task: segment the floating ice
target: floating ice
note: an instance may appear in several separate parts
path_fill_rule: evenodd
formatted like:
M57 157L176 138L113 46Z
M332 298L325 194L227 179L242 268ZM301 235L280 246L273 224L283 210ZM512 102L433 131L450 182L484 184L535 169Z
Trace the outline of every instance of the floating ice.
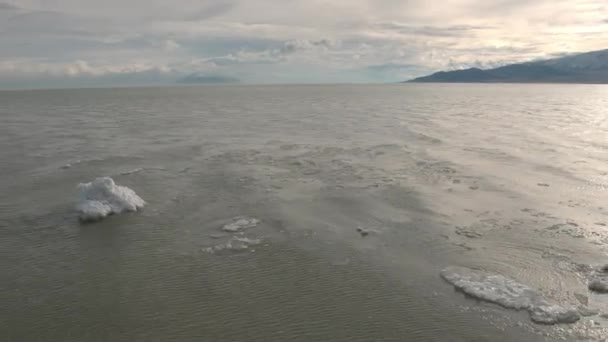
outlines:
M448 267L441 271L442 278L459 290L478 299L497 304L507 308L518 310L527 310L533 322L545 324L574 323L580 319L580 315L575 308L565 307L551 303L544 299L540 292L523 284L519 283L514 280L498 275L487 274L483 272L467 268L454 266Z
M116 185L113 179L109 177L100 177L89 183L82 183L78 185L79 196L76 208L82 221L93 221L100 220L109 215L136 211L145 205L145 201L141 198L131 189L127 187Z
M248 250L250 246L260 245L261 240L257 239L253 239L245 237L234 237L230 239L230 240L223 244L219 244L211 247L206 247L202 249L205 252L212 254L217 252L226 251L231 251L236 252Z
M528 309L532 321L542 324L550 324L573 323L577 322L580 318L580 314L577 309L570 307L565 307L553 304L549 304L543 300Z
M233 221L223 226L222 229L227 232L237 232L257 226L260 222L260 220L255 218L243 217L235 217Z
M235 252L248 250L250 246L254 246L260 244L262 240L241 236L227 235L232 237L225 243L203 248L202 251L209 253L214 253L224 251L231 251ZM232 219L231 222L225 224L222 228L223 231L230 233L237 233L242 234L243 230L255 227L261 222L259 219L243 216L239 216ZM224 237L224 235L212 235L211 237L215 239L220 239Z
M249 246L254 245L258 245L262 242L261 241L260 239L255 239L244 237L234 237L233 240L236 241L249 245Z

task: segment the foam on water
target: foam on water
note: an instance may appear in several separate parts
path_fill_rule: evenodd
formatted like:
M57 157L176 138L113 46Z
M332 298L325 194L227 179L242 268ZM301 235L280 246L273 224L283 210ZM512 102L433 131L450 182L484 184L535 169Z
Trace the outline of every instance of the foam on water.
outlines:
M527 310L530 314L531 319L537 323L547 324L574 323L580 319L580 315L575 308L566 307L551 303L546 300L539 291L513 280L500 275L488 274L480 271L462 267L450 266L441 271L442 278L459 290L475 298L500 305L506 308L518 310Z
M131 189L127 187L116 185L113 179L109 177L100 177L89 183L80 183L78 186L78 200L76 208L82 221L93 221L100 220L109 215L136 211L144 207L145 201L140 197Z
M223 226L222 229L227 232L238 232L247 229L255 227L260 223L260 219L245 217L240 216L235 218L229 223Z

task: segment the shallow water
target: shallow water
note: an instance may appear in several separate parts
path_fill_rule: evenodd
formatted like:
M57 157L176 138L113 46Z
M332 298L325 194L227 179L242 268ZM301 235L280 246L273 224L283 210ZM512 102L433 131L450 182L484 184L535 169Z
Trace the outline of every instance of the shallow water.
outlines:
M248 86L65 90L0 92L0 250L4 251L0 263L0 334L10 341L451 341L594 340L608 337L608 321L596 314L571 325L541 326L530 322L527 314L466 298L441 279L438 272L453 264L503 276L539 290L550 302L571 306L584 306L608 314L608 300L587 290L591 267L607 262L608 208L604 208L608 183L608 87L591 85L404 85L364 86ZM148 203L143 211L112 216L94 224L80 224L74 208L78 185L101 176L111 176L117 184L130 187ZM261 221L247 229L223 230L238 217Z

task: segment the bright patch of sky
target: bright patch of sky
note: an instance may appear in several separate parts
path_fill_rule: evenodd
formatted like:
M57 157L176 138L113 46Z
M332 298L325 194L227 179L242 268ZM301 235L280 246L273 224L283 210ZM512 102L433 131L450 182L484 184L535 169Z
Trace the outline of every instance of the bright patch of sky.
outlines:
M172 83L188 74L222 76L240 79L244 83L295 83L384 82L400 81L439 70L473 67L490 67L516 62L608 48L608 2L600 0L444 0L440 2L421 0L230 0L0 0L0 88L24 88L58 86L161 84Z

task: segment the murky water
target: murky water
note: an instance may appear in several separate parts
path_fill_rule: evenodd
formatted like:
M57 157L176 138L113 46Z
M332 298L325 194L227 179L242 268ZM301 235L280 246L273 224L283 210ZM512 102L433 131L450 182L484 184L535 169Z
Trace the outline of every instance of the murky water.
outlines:
M454 264L503 275L536 289L553 302L608 312L608 300L587 290L590 267L606 263L608 162L608 86L579 85L405 85L365 86L240 86L0 92L0 301L0 334L12 341L453 341L594 340L608 337L608 321L598 315L584 317L574 325L543 326L532 323L525 312L512 311L464 297L438 276L441 269ZM135 191L148 202L143 211L113 216L94 224L80 224L74 209L77 184L105 175ZM238 217L261 221L237 232L221 229Z

